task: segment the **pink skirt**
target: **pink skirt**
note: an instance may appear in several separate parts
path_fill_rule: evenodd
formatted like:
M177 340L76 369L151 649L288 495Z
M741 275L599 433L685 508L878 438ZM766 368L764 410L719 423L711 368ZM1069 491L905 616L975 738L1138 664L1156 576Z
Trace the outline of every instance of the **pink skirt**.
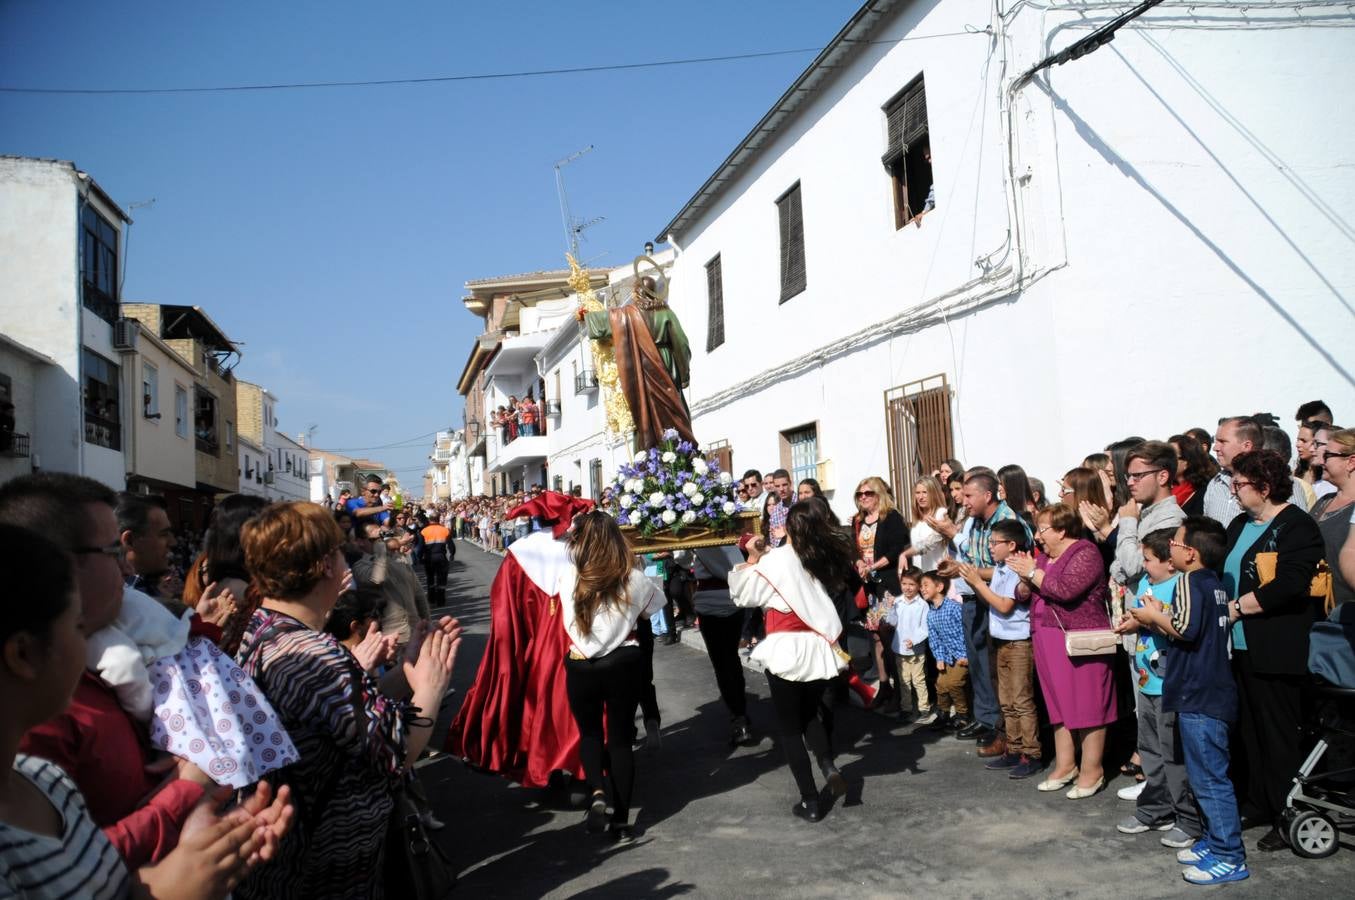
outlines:
M1118 718L1113 675L1113 655L1070 658L1066 653L1063 631L1057 627L1043 625L1034 620L1038 614L1032 616L1032 634L1034 657L1040 685L1052 724L1074 729L1096 728L1113 722Z

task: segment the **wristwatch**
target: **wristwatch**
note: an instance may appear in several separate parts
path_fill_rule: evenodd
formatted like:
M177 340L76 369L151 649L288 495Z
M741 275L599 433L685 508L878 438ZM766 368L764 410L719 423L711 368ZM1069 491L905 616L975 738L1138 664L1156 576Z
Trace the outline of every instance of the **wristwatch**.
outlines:
M1243 616L1243 612L1241 608L1240 599L1234 599L1232 602L1232 607L1236 615L1239 619Z

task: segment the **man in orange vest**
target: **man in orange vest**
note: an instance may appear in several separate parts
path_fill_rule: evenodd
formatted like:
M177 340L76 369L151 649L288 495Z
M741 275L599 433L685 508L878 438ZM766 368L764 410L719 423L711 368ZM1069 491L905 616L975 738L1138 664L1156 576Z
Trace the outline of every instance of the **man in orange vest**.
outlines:
M438 519L436 513L429 517L429 522L420 532L424 542L423 551L423 560L430 607L445 606L445 591L450 561L455 556L455 549L451 542L451 533Z

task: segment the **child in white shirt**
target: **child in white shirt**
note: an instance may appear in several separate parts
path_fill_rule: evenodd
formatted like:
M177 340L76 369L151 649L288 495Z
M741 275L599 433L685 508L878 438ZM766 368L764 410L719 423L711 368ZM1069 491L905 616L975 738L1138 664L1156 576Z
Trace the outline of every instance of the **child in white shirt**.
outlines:
M86 665L113 689L121 706L140 721L148 722L152 745L194 763L219 784L240 788L257 782L262 775L296 761L300 757L265 696L240 668L208 638L191 634L193 610L178 619L155 599L128 586L124 591L121 609L113 623L88 637Z
M897 662L900 705L904 716L910 716L914 707L919 717L918 724L927 724L935 720L926 681L927 638L927 604L919 596L921 572L912 567L900 575L901 592L884 620L894 628L892 649ZM915 707L912 699L915 693L916 697Z

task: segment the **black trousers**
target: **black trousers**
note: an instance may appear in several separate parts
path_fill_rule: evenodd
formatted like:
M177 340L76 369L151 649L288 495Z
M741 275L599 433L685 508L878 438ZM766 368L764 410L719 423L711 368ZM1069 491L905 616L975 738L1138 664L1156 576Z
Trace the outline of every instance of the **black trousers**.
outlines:
M583 660L565 659L565 669L567 698L580 733L580 758L587 781L594 791L606 790L610 784L614 823L627 824L634 782L634 763L632 745L635 735L634 719L644 675L644 653L638 646L623 646L600 658ZM604 714L606 725L604 741Z
M1292 786L1292 781L1303 761L1301 726L1302 716L1302 678L1297 676L1264 674L1255 672L1249 650L1234 650L1233 665L1238 689L1239 713L1237 733L1242 745L1246 770L1246 782L1239 800L1255 807L1265 821L1274 821L1285 806L1285 798Z
M643 719L647 722L651 720L657 722L661 720L655 687L653 681L653 657L655 642L651 621L642 615L636 625L636 636L643 654L643 683L640 694L639 701Z
M441 605L444 598L449 568L449 563L445 555L439 551L431 552L425 548L424 569L426 583L430 604L435 606Z
M746 717L746 700L744 672L738 651L738 647L743 623L743 610L738 610L728 616L700 614L700 629L707 653L713 668L721 697L732 717Z
M811 762L806 751L806 743L816 759L826 759L831 755L826 731L820 717L820 705L831 679L800 682L787 680L767 672L767 678L783 750L802 799L813 802L819 793L813 776Z

